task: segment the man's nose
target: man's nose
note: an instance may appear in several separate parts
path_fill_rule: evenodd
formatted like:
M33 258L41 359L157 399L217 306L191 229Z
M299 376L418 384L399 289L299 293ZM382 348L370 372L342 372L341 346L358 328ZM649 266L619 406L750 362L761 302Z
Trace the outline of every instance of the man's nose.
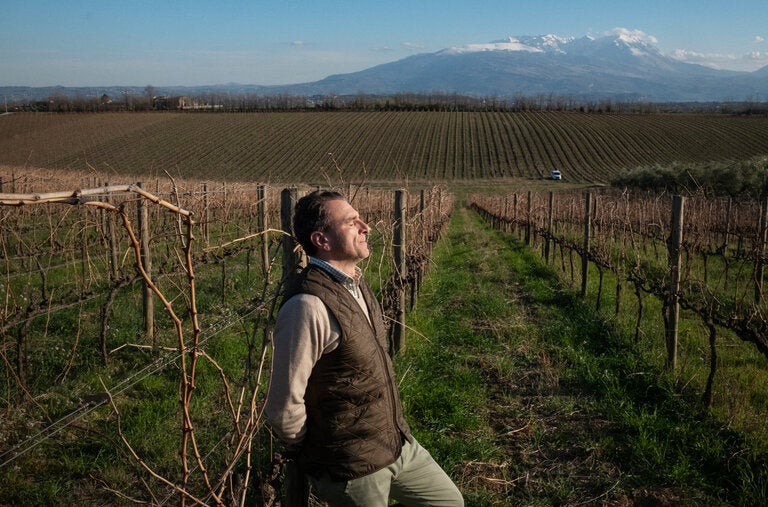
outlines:
M360 231L364 234L368 234L370 232L370 228L364 221L360 220L359 223L359 227Z

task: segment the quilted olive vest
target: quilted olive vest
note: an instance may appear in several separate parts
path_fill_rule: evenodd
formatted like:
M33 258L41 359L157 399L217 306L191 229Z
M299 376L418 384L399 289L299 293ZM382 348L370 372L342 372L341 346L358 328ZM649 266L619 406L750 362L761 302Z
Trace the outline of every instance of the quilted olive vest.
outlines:
M386 334L381 308L369 286L363 281L360 289L369 309L370 323L350 292L321 268L310 265L298 275L295 285L286 292L285 300L298 293L307 293L319 297L340 324L341 334L339 345L335 350L322 356L313 369L305 395L307 414L307 430L298 461L306 472L317 476L326 471L334 480L347 480L362 477L386 467L399 457L404 439L410 439L410 430L404 419L396 381L387 349Z

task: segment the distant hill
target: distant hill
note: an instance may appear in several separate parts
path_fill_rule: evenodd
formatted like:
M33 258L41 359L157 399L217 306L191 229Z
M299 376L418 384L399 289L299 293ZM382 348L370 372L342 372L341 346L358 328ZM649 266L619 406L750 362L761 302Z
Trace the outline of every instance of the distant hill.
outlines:
M622 101L667 102L751 101L768 96L768 66L751 73L719 70L682 62L663 55L654 45L625 33L602 37L563 38L551 35L511 37L486 44L476 44L416 55L353 73L333 75L316 82L270 86L242 84L178 87L155 87L155 93L163 95L274 95L285 94L303 96L330 95L387 95L405 93L444 93L505 99L546 94L569 97L575 100L596 100L609 99ZM106 94L113 100L118 100L126 94L140 96L145 93L145 87L67 87L0 87L0 91L8 101L41 100L57 94L71 97L94 98Z

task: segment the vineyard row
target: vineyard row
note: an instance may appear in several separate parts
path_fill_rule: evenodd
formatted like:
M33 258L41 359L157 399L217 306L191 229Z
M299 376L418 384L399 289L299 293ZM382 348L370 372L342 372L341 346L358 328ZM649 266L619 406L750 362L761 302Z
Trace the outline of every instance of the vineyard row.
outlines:
M696 197L621 194L612 192L576 194L529 192L502 197L473 196L469 204L497 229L520 232L528 245L540 240L542 253L547 262L554 262L555 252L560 250L560 266L563 272L570 270L571 281L581 281L582 295L586 296L589 265L599 273L598 305L605 272L611 272L617 281L616 313L620 312L622 283L630 284L638 300L635 339L639 339L643 308L643 294L655 295L662 303L667 351L667 368L674 369L677 362L677 312L680 307L697 316L710 332L711 354L715 354L716 328L728 329L743 341L751 344L768 359L768 322L765 318L764 274L768 204L712 200ZM580 275L573 258L574 253L580 261ZM711 397L711 385L706 395Z
M301 191L295 187L276 192L262 185L207 194L175 181L164 199L136 185L112 185L74 191L1 195L2 261L5 290L0 349L4 382L1 389L8 424L1 433L8 445L0 455L1 468L12 465L23 474L34 474L32 448L51 445L74 424L89 425L88 416L95 406L133 406L141 395L130 389L156 375L179 372L179 416L167 419L178 422L180 439L177 465L184 479L158 482L152 497L207 498L219 504L223 495L242 496L253 490L230 478L236 465L252 460L251 453L268 451L250 447L261 426L261 386L267 378L270 323L284 279L299 259L290 224L290 212ZM434 243L447 223L453 207L453 197L438 187L416 193L375 191L345 186L351 200L371 226L372 255L363 269L381 296L390 325L393 353L405 346L402 329L408 299L413 304ZM224 397L216 406L230 408L217 415L216 426L196 431L203 414L196 413L195 391L209 382L219 383ZM118 438L151 477L160 477L150 456L142 456L117 426ZM244 341L245 349L231 367L215 352L233 338ZM154 320L147 313L147 294L150 308L163 310ZM212 378L197 373L211 367L219 371ZM94 373L108 380L100 387L93 384ZM210 341L224 329L235 336ZM221 491L220 485L231 484L232 491Z

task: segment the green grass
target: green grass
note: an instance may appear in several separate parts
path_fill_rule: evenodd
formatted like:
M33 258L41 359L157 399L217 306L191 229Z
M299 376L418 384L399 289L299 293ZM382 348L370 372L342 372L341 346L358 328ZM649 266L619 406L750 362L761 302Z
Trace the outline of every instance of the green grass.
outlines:
M127 346L110 354L107 365L103 365L97 341L100 323L99 311L105 297L97 297L93 302L37 317L29 327L25 346L28 393L35 398L16 402L21 394L11 378L0 386L3 400L0 429L0 452L31 437L38 445L20 447L27 452L0 469L0 505L115 504L124 503L105 487L141 498L146 495L146 482L157 493L165 489L140 468L118 437L116 417L108 403L91 409L82 405L82 399L103 391L101 380L110 389L121 416L121 426L128 441L151 468L174 481L181 475L181 411L179 399L180 358L175 352ZM254 316L246 304L256 295L259 282L254 265L250 277L246 275L245 252L227 259L224 286L220 263L198 266L197 279L202 339L201 346L227 375L236 402L240 387L251 378L245 364ZM213 474L225 459L227 437L233 430L218 369L201 357L195 377L195 389L190 407L197 442ZM122 344L148 345L141 332L141 283L125 286L113 307L107 339L110 350ZM157 278L162 292L170 298L183 320L186 340L192 336L183 293L184 276L172 276ZM155 314L160 346L173 348L179 344L169 318L158 301ZM6 357L15 358L15 350L6 346ZM14 333L9 333L3 345L10 345ZM196 469L190 447L188 463ZM255 347L259 347L262 334L258 332ZM222 288L227 292L226 302L222 301ZM70 370L66 367L71 354L73 360ZM52 428L56 433L37 435ZM3 461L14 456L4 454Z
M27 396L10 376L15 370L17 325L2 337L7 379L0 386L0 453L7 464L0 468L0 505L97 504L131 504L106 488L145 500L151 495L167 496L172 493L137 463L118 436L117 416L108 403L93 408L82 404L84 399L103 392L106 384L120 413L120 427L131 446L150 468L174 482L181 476L182 411L178 393L182 371L174 325L157 297L155 301L155 324L158 350L152 350L142 326L142 281L121 288L110 312L106 341L110 352L105 366L98 341L101 323L100 312L111 284L106 265L92 264L96 278L81 277L80 249L72 255L47 250L39 255L45 265L62 266L47 271L46 287L54 302L66 293L77 300L82 280L88 281L95 296L88 302L36 316L26 330L24 350ZM224 464L232 459L229 445L233 435L233 424L219 368L226 374L233 405L237 406L244 388L239 425L249 412L266 317L256 311L264 288L260 258L239 247L249 245L243 242L228 249L214 250L195 262L196 304L201 331L200 349L216 361L216 365L203 356L198 359L190 410L196 443L214 480ZM159 233L153 236L154 264L153 279L183 322L184 337L188 344L192 337L188 281L176 257L181 248ZM389 277L390 261L382 231L372 234L373 254L365 268L375 288ZM252 499L257 495L259 476L270 472L269 463L273 444L265 430L254 440L251 477ZM33 262L26 261L25 267L14 267L10 295L22 297L40 293L40 277ZM279 240L275 235L269 254L276 259L265 295L268 310L281 274ZM187 454L192 473L191 488L201 491L202 479L190 444ZM122 250L124 270L133 270L132 251L126 246ZM63 220L52 236L64 238L71 225ZM247 234L248 230L231 230L222 236L229 240ZM235 468L238 480L245 474L245 458L241 457ZM19 443L24 454L17 457L4 453ZM256 407L263 401L267 381L263 377ZM219 228L212 228L211 245L219 240ZM260 314L259 329L254 333L254 323ZM230 229L245 225L232 220Z
M512 235L488 231L475 215L463 210L454 215L448 237L435 249L433 267L409 322L414 330L408 335L406 353L396 361L408 416L416 435L461 486L469 505L523 504L550 505L597 502L620 503L629 501L691 505L753 505L765 503L766 447L746 434L729 428L715 417L704 415L687 391L633 343L633 335L616 322L594 312L594 301L582 301L574 291L561 283L559 276Z
M723 423L750 434L768 444L768 430L764 423L768 408L764 394L768 379L765 356L752 344L741 340L733 333L725 329L718 329L716 343L718 360L711 411ZM702 397L710 368L709 332L698 316L683 309L679 325L678 366L675 378L669 381L677 383L682 395L693 402ZM643 298L643 316L639 341L633 345L639 355L656 369L663 369L666 359L664 344L665 329L663 324L661 300L646 293ZM620 314L614 313L617 280L610 271L605 271L600 306L600 314L622 333L628 335L633 335L637 314L637 299L631 286L624 284ZM597 271L591 264L586 303L597 308L598 280ZM556 258L551 264L559 273L560 259Z
M595 281L590 282L587 301L582 301L556 270L543 264L535 250L526 247L513 235L490 231L473 212L457 209L447 232L433 252L431 268L409 320L405 351L395 359L407 416L418 439L458 482L470 505L605 503L609 504L758 505L767 501L766 444L746 431L752 409L766 406L765 384L756 355L738 356L732 337L725 337L718 396L736 410L704 414L698 402L701 363L706 364L706 350L693 325L684 324L680 352L691 359L683 362L679 378L664 375L660 319L649 319L641 343L633 343L633 310L614 318L611 281L606 279L601 312L595 312ZM94 344L87 341L99 319L84 319L75 309L62 315L66 339L54 344L55 334L42 336L45 326L36 322L31 351L41 380L34 395L52 421L76 408L79 395L100 392L100 377L109 386L136 377L137 383L115 395L127 438L153 467L175 480L179 477L180 421L178 394L180 360L172 355L127 347L115 353L106 367L100 365ZM115 415L104 405L0 471L0 505L91 504L131 504L104 490L104 486L145 498L144 480L156 492L163 488L138 467L117 437ZM203 347L227 373L236 390L246 381L245 365L254 316L246 314L259 285L257 260L246 275L244 252L226 259L227 275L222 285L221 264L213 263L197 269L198 301L205 341ZM230 431L217 369L200 359L192 409L198 439L212 467L223 460L222 438ZM0 442L9 442L43 428L48 421L33 403L24 406L25 412L14 411L5 391ZM125 288L126 300L114 309L110 344L136 342L141 330L136 324L140 303L139 284ZM84 330L80 348L89 351L67 377L56 381L64 362L46 347L72 348L78 318ZM380 252L386 242L379 237L365 274L379 288L389 269ZM254 473L268 469L269 436L260 433L255 444ZM141 370L160 356L165 367L148 375ZM748 404L735 400L747 385L753 388ZM181 281L163 280L163 289L175 294ZM169 328L167 316L158 313L162 329ZM649 297L647 313L659 311ZM221 286L231 298L222 303ZM262 334L258 332L254 345L258 350ZM173 347L173 334L162 337Z

